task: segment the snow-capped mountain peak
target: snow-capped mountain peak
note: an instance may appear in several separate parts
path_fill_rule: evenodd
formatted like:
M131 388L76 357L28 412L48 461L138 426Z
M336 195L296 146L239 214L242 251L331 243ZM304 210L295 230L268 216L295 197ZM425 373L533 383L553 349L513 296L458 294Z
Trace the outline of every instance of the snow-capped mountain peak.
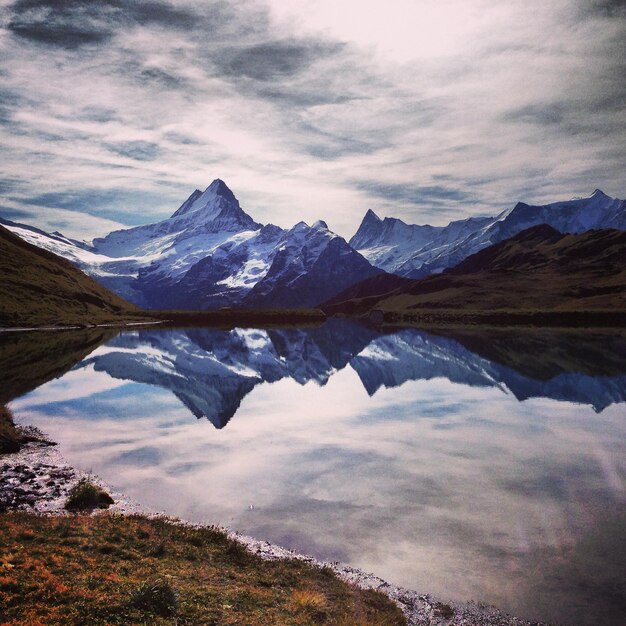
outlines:
M328 230L328 226L325 221L321 220L317 220L312 226L311 228L315 230Z
M577 233L600 228L626 229L626 201L612 198L597 189L590 197L538 206L520 203L494 217L472 217L452 222L446 226L412 225L393 217L380 218L372 209L368 210L355 236L348 242L328 229L326 222L319 220L310 226L302 220L288 230L271 224L260 225L242 209L236 197L223 180L217 178L203 191L196 189L171 216L156 223L115 231L91 245L66 238L58 233L49 234L24 225L8 223L7 228L31 243L67 258L88 274L118 294L137 305L152 308L204 309L235 306L259 308L317 306L351 285L386 271L412 278L428 275L456 265L475 252L538 224L548 224L560 232Z
M511 209L507 209L494 217L473 217L452 222L444 227L409 225L393 218L378 219L374 212L368 211L350 244L374 265L387 271L411 278L419 278L454 266L472 254L488 246L514 236L525 229L542 224L548 224L561 233L580 233L593 229L611 228L626 230L626 201L612 198L597 188L591 196L537 206L519 202Z
M366 226L370 224L377 224L383 221L372 209L368 209L364 217L363 222Z
M196 213L200 211L214 214L218 213L226 207L233 205L240 209L239 202L224 181L218 178L216 179L202 192L196 189L183 204L171 217L175 218L192 213Z

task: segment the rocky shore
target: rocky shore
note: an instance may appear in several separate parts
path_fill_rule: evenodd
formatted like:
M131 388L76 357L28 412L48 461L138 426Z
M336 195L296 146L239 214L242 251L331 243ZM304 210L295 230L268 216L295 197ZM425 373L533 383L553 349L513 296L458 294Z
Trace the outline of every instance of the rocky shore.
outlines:
M65 509L65 503L71 488L82 478L87 478L103 487L113 496L114 503L107 511L123 514L142 514L153 517L158 514L147 510L121 493L112 491L99 479L68 465L56 446L44 441L34 441L26 444L17 452L0 455L0 512L17 510L50 515L70 515ZM493 607L470 603L445 602L433 597L390 584L374 575L341 563L319 561L310 556L299 554L284 548L224 529L230 537L245 545L250 551L267 560L288 559L299 559L318 566L328 566L343 580L363 589L380 590L398 604L404 613L410 626L548 626L540 622L530 621L508 615Z

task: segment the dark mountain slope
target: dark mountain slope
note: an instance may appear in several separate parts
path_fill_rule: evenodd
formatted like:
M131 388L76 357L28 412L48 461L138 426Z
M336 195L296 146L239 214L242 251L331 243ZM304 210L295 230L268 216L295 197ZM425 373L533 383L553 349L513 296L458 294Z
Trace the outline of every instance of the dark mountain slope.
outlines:
M331 299L321 305L321 309L329 310L338 304L350 302L354 302L355 311L344 310L345 313L357 312L363 301L370 301L375 302L383 296L399 289L411 287L414 282L413 280L385 272L380 273L382 274L375 275L347 288Z
M614 230L598 230L577 234L562 234L547 225L540 225L528 229L509 239L493 245L471 256L456 266L437 275L414 281L410 286L398 289L384 296L363 299L358 304L358 310L363 312L372 308L379 308L385 311L402 311L442 309L453 311L626 311L626 232ZM340 313L355 308L354 302L343 302L325 308L328 313Z
M89 278L68 261L40 248L34 247L0 225L0 326L64 325L71 324L99 323L127 318L140 313L138 309Z

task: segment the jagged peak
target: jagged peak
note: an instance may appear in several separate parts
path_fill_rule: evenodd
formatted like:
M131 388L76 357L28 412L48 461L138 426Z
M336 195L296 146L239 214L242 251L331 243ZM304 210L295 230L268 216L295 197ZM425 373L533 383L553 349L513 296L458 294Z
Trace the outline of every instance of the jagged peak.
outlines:
M609 197L603 191L598 188L596 188L592 194L591 197Z
M172 216L174 218L201 210L210 207L215 206L217 200L219 204L225 202L239 209L239 202L224 181L218 178L216 179L202 192L197 188Z
M371 209L368 209L363 219L363 224L367 221L371 221L380 222L382 221L380 217Z
M276 233L281 232L284 230L282 228L274 224L270 223L266 224L261 227L261 232L264 233Z
M312 226L313 229L323 229L328 230L328 226L326 222L322 220L317 220Z
M223 180L219 178L215 178L211 183L206 189L204 193L211 192L215 194L236 202L236 199L233 193Z

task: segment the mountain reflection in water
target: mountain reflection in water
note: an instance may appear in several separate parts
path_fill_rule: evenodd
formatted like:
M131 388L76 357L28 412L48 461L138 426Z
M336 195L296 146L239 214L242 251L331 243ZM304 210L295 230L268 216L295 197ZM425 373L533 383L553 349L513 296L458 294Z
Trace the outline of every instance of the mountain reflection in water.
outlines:
M620 624L626 599L623 563L626 558L626 419L626 341L622 333L508 329L446 331L446 335L412 329L382 331L338 319L316 328L147 330L124 332L114 337L66 337L67 354L55 344L61 364L37 368L37 349L47 355L45 334L31 339L22 364L16 338L0 346L12 371L2 373L5 394L20 421L36 425L56 439L70 462L94 473L151 508L199 522L223 523L241 531L324 558L343 560L411 588L452 599L485 601L525 617L574 624ZM208 418L219 431L189 417Z
M544 335L525 330L502 335L502 331L493 331L493 336L467 333L455 339L414 329L405 329L383 334L379 331L344 320L332 320L318 328L216 330L212 329L126 331L98 348L76 367L83 368L91 366L117 379L157 385L173 392L197 418L206 417L217 428L223 428L235 414L243 398L259 384L290 378L301 384L313 381L324 386L330 377L347 366L353 367L370 397L382 387L397 387L410 380L427 380L442 377L459 384L508 390L519 400L542 397L591 405L598 413L614 402L625 402L626 395L626 339L615 336L567 333Z

